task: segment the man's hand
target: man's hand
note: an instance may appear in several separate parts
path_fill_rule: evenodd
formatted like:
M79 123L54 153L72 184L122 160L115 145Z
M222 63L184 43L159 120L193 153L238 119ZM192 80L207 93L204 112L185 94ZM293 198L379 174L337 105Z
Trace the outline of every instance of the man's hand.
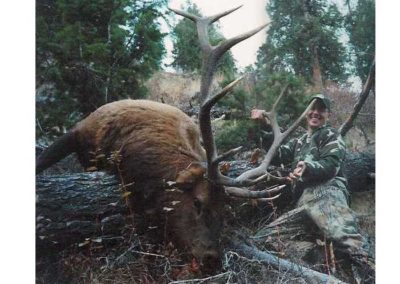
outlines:
M262 110L254 108L251 111L251 119L255 120L265 126L271 125L270 124L270 122L266 114L267 114L265 110Z
M265 110L255 109L255 108L251 110L251 119L258 120L263 120L265 118L264 115Z
M306 167L306 165L304 161L299 161L296 166L292 173L290 173L288 177L286 177L287 180L291 182L295 182L302 176L304 171Z

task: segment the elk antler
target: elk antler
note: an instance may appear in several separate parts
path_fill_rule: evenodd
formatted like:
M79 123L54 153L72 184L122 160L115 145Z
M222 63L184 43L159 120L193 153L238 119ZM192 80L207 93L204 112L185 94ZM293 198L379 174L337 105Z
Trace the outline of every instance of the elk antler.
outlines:
M246 171L236 178L234 179L224 176L220 173L218 181L222 184L228 186L245 187L254 185L262 181L269 180L273 180L283 182L284 178L271 175L267 170L276 152L283 141L285 139L297 128L306 114L312 107L315 101L314 99L298 118L287 130L282 133L277 120L277 114L276 110L278 104L286 92L288 85L286 85L283 89L269 112L264 112L263 115L268 119L270 124L271 124L274 138L272 144L260 165L256 168ZM225 158L227 154L239 152L241 147L229 151L221 156ZM214 161L218 162L223 159L218 158Z
M222 175L219 169L218 164L225 158L240 151L241 147L229 151L219 156L218 155L212 130L210 112L212 107L223 97L230 92L233 88L242 78L241 77L232 82L215 95L210 96L210 91L212 80L216 70L218 60L234 45L252 36L267 26L269 24L264 24L259 27L235 37L222 41L217 46L212 46L209 41L208 26L222 17L227 15L240 8L240 6L209 17L200 17L181 11L169 8L172 11L195 22L202 52L202 62L200 95L201 95L200 101L201 105L199 115L199 119L200 129L207 158L207 173L208 177L213 183L226 186L225 191L233 196L252 198L259 198L267 196L280 190L283 186L276 187L272 189L256 192L241 188L235 187L246 187L254 185L272 176L267 172L267 168L282 140L288 136L299 124L303 116L308 109L302 115L293 126L283 133L281 133L276 119L276 106L286 90L283 91L275 103L271 111L266 114L271 121L275 136L273 145L264 160L258 168L248 171L244 173L235 179Z
M245 182L250 179L261 176L266 176L271 178L280 180L280 178L271 175L266 171L280 145L282 144L283 140L289 136L299 125L303 118L306 114L312 107L315 101L315 99L311 102L305 110L291 126L287 130L282 133L279 126L277 119L277 115L276 110L278 104L281 99L286 92L288 85L286 85L283 89L275 102L272 107L271 111L263 113L269 119L272 129L274 137L273 142L266 155L261 163L258 167L243 173L235 179L237 183Z

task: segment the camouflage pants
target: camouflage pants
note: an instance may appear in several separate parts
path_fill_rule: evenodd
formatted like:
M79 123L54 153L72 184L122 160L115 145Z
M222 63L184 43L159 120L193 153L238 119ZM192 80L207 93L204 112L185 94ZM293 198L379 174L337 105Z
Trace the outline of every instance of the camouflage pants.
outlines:
M309 187L304 190L297 204L297 208L302 210L323 233L329 239L336 243L337 248L351 256L357 256L361 257L368 256L367 242L359 232L358 227L354 213L349 207L345 193L347 189L342 189L329 183L320 185Z

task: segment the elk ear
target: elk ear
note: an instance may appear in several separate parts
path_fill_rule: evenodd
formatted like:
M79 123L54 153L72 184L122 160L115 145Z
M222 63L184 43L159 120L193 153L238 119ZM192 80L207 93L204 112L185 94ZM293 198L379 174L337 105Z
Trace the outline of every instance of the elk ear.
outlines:
M187 168L179 172L176 179L176 183L179 184L192 184L196 182L198 180L203 177L206 172L206 168L200 163L191 163Z

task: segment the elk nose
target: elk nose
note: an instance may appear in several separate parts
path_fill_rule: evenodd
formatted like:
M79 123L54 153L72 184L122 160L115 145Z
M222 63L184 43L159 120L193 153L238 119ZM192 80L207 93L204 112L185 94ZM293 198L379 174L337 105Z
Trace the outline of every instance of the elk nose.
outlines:
M207 273L212 273L221 268L221 262L219 253L215 250L207 250L204 254L202 260L202 271L206 272Z

